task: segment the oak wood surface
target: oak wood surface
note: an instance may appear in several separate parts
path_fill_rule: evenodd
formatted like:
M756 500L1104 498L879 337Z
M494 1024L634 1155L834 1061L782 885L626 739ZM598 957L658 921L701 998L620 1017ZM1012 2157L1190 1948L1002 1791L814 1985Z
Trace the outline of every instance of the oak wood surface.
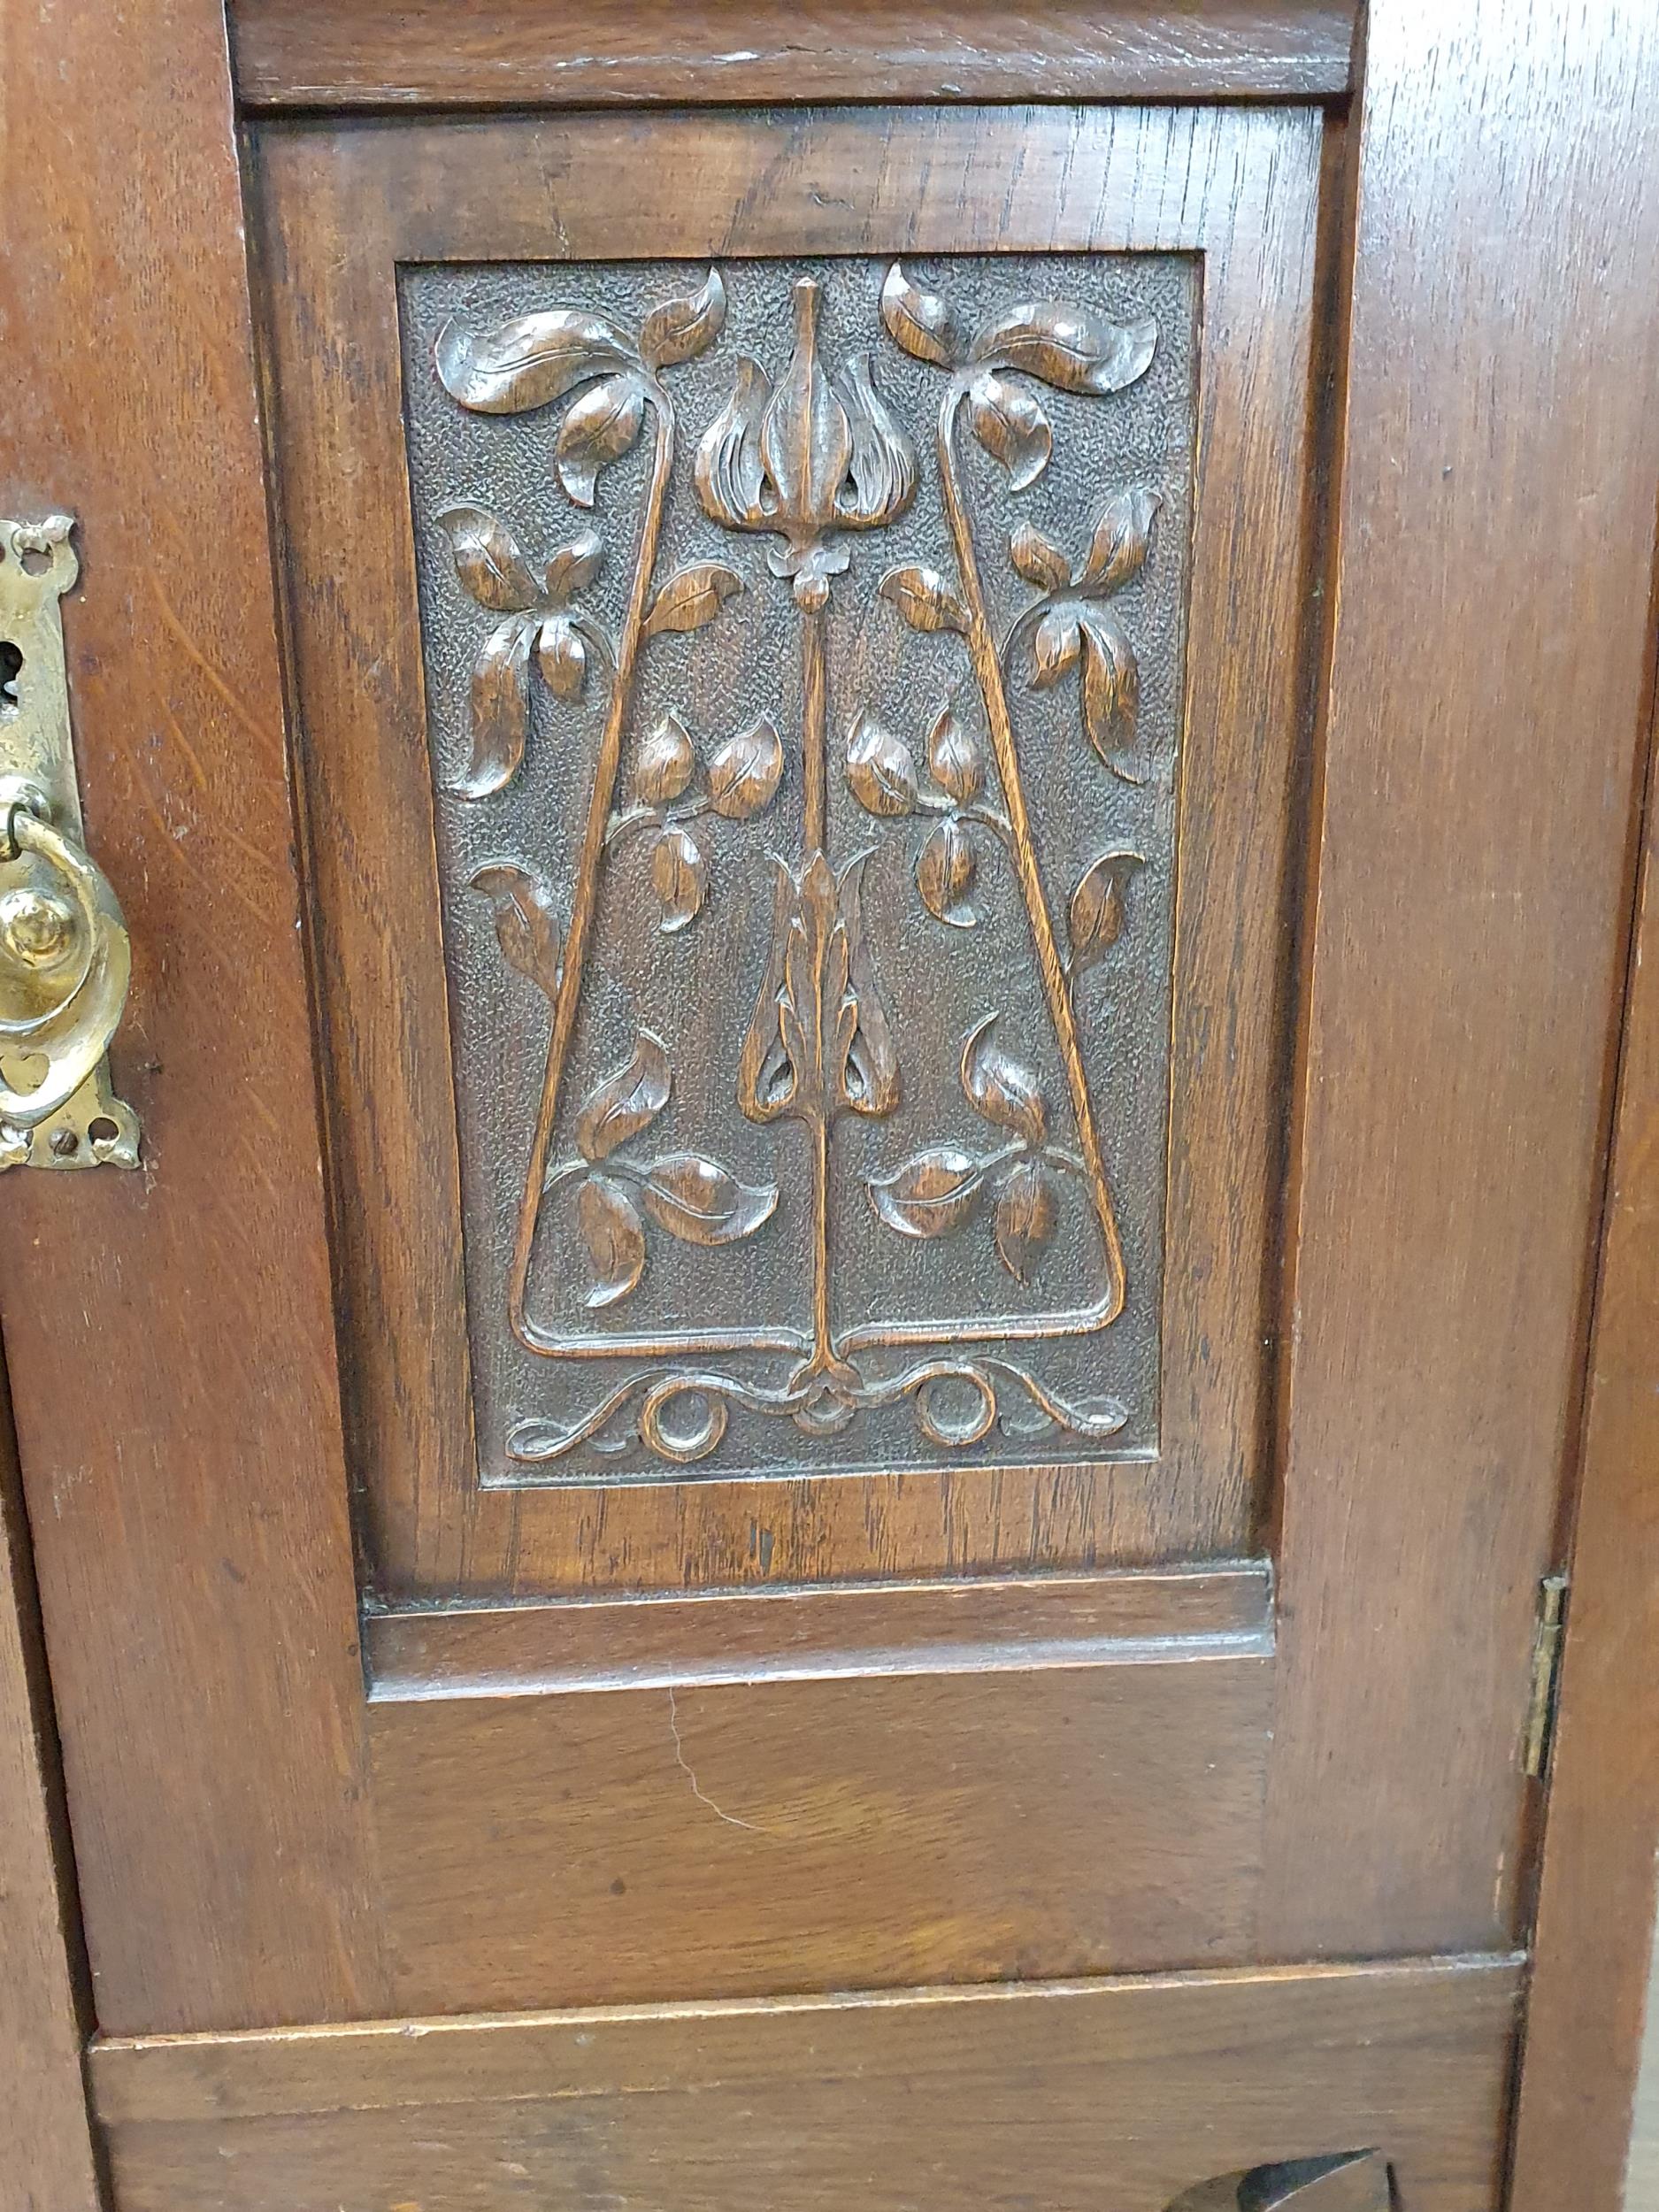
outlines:
M1384 2147L1410 2212L1496 2212L1502 2114L1519 1977L1513 1961L1490 1960L877 1996L573 2013L511 2019L392 2022L366 2031L103 2046L92 2055L96 2102L109 2131L124 2212L371 2212L402 2201L443 2212L478 2203L482 2185L562 2212L617 2200L661 2201L666 2175L687 2212L762 2212L856 2200L884 2212L919 2203L981 2202L1008 2212L1030 2203L1034 2170L1056 2212L1155 2212L1210 2176L1317 2150Z
M923 0L895 15L869 0L771 0L741 7L713 0L689 8L662 0L590 0L579 9L544 0L501 8L473 0L420 0L413 6L380 0L235 0L232 9L238 95L253 110L623 104L695 100L781 102L911 100L1326 98L1348 89L1356 11L1351 0L1212 0L1200 11L1171 0L1026 0L1016 7Z
M1516 2147L1514 2212L1540 2212L1569 2193L1584 2212L1618 2212L1646 2016L1650 2049L1655 2029L1647 1934L1654 1920L1659 1818L1659 828L1650 780L1644 859L1631 957L1616 1126L1592 1346L1565 1641L1545 1835ZM1632 2186L1629 2212L1646 2212L1647 2199Z
M8 1435L0 1461L0 2062L6 2082L0 2101L0 2200L19 2212L97 2212L102 2200L82 2069L86 2005L77 1978L73 1875L56 1777L56 1744L50 1740L50 1689L41 1653L27 1544Z
M1268 1951L1354 1951L1386 1931L1402 1947L1502 1942L1520 1926L1526 1886L1517 1729L1540 1577L1553 1562L1558 1491L1574 1434L1629 890L1629 835L1646 673L1659 426L1642 382L1615 365L1659 357L1659 302L1646 275L1655 248L1655 26L1647 10L1615 6L1589 16L1471 0L1434 11L1376 0L1363 73L1320 852L1305 1058L1279 1539L1282 1682L1269 1808Z
M264 127L257 138L278 440L338 1225L347 1413L364 1491L372 1578L380 1594L508 1595L1080 1567L1232 1553L1249 1546L1265 1486L1281 1087L1290 1024L1293 856L1300 838L1299 667L1318 121L1309 111L964 110L764 114L724 111L488 122ZM765 1483L726 1479L566 1491L480 1486L466 1371L449 1024L434 880L434 826L400 394L395 264L950 249L1196 250L1204 256L1202 419L1194 535L1171 1070L1176 1115L1169 1180L1162 1437L1157 1462Z
M65 509L79 516L82 582L64 605L71 698L89 841L122 899L134 948L133 990L114 1069L146 1132L142 1172L12 1176L0 1210L0 1301L98 2011L106 2025L156 2028L354 2012L377 2004L360 1802L361 1692L307 1001L300 936L240 196L222 15L213 0L140 0L114 37L103 10L54 10L7 42L0 306L9 394L0 418L0 510L26 517Z
M1263 1793L1271 1733L1271 1657L1197 1637L1077 1665L951 1671L652 1686L549 1695L445 1696L372 1707L373 1792L382 1846L383 1909L401 2009L418 2011L1044 1977L1244 1961L1252 1955Z

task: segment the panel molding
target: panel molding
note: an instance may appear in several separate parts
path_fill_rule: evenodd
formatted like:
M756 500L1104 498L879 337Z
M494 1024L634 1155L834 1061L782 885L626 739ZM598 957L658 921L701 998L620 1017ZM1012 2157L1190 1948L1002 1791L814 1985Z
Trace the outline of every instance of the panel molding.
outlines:
M914 1674L964 1673L1272 1655L1271 1569L1263 1562L1220 1568L996 1581L856 1586L502 1607L452 1607L369 1613L364 1625L372 1697L378 1704L445 1697L561 1694L571 1692Z
M697 101L780 103L854 101L1331 99L1349 88L1356 0L1210 0L1201 12L1175 0L1026 0L1017 8L961 5L959 0L910 0L901 13L873 0L763 0L736 12L717 4L687 9L672 0L588 0L578 10L556 0L520 0L510 10L434 0L234 0L231 12L239 98L252 111L592 105Z

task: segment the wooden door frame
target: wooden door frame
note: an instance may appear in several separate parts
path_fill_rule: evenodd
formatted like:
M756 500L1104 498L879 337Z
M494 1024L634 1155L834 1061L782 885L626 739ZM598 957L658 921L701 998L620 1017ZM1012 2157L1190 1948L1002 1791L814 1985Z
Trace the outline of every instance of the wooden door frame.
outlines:
M0 2177L22 2188L23 2212L100 2212L104 2199L83 2070L88 1998L77 1952L78 1932L46 1673L35 1614L28 1544L4 1402L0 1388L0 2070L8 2090L0 2101Z
M1517 2129L1512 2212L1545 2212L1567 2202L1615 2208L1622 2199L1644 2027L1659 1826L1659 838L1651 764L1588 1383L1586 1424Z
M16 1177L0 1215L7 1342L31 1494L51 1500L42 1550L48 1649L73 1695L65 1708L65 1771L80 1845L102 1870L142 1871L134 1930L165 1903L165 1970L134 1932L98 1930L116 2017L156 2028L234 2012L238 1958L260 1957L277 2013L344 2018L382 2009L374 1948L373 1848L358 1786L362 1708L305 965L286 774L275 596L222 0L143 0L114 39L95 11L52 10L8 54L5 294L9 404L0 423L0 506L73 509L83 517L84 584L70 624L73 683L94 841L125 898L138 950L124 1094L146 1117L158 1190L146 1178ZM1630 365L1659 359L1659 308L1639 280L1659 225L1628 181L1659 173L1659 38L1640 11L1548 23L1522 0L1374 0L1360 133L1344 507L1308 1074L1320 1115L1363 1112L1364 1066L1342 1009L1385 989L1414 946L1398 879L1355 848L1379 824L1357 764L1395 748L1387 853L1417 839L1439 866L1448 795L1411 783L1413 716L1432 706L1455 779L1481 775L1494 747L1545 764L1577 726L1577 779L1631 804L1647 671L1658 434ZM1587 1443L1539 1966L1516 2174L1517 2203L1611 2212L1638 2006L1632 1959L1592 1962L1583 1915L1604 1884L1643 1902L1658 1826L1651 1730L1627 1821L1585 1820L1597 1756L1652 1678L1652 1612L1640 1613L1640 1282L1626 1285L1655 1182L1639 1134L1658 1096L1651 982L1636 1001ZM1502 1089L1466 1087L1435 1125L1406 1098L1379 1137L1371 1164L1383 1191L1449 1116L1465 1147L1512 1107L1532 1136L1567 1113L1572 1156L1555 1163L1555 1202L1589 1208L1610 1092L1580 1041L1612 977L1629 899L1619 883L1541 882L1588 818L1553 788L1519 788L1495 899L1530 898L1477 1010L1486 1050L1532 1006L1534 1026ZM1389 1878L1390 1808L1411 1799L1423 1762L1455 1761L1455 1685L1415 1684L1410 1708L1366 1714L1378 1822L1358 1862L1304 1789L1277 1813L1290 1872L1361 1900ZM1290 1383L1333 1476L1320 1527L1376 1559L1396 1545L1401 1495L1366 1505L1387 1408L1355 1408L1354 1373L1329 1345L1298 1352ZM17 2035L51 2050L59 2119L45 2128L28 2180L42 2201L78 2207L94 2186L73 2069L63 2055L67 1982L49 1971ZM1422 1457L1443 1516L1489 1490L1494 1454L1532 1510L1571 1455L1502 1409L1462 1448ZM1511 576L1515 651L1498 681L1467 674L1471 623L1493 616L1487 564L1540 455L1553 463ZM1479 1636L1481 1660L1499 1663L1542 1539L1511 1540ZM1372 1584L1348 1639L1409 1631L1426 1595L1402 1556ZM1317 1640L1293 1646L1289 1726L1312 1773L1330 1748L1320 1740ZM1409 1315L1428 1222L1381 1223L1379 1265ZM1305 1202L1302 1294L1333 1294L1344 1239ZM1454 400L1539 358L1519 426ZM1593 912L1576 972L1539 954L1571 892ZM166 1409L180 1389L211 1376L211 1398L182 1458ZM96 1256L65 1294L35 1291L41 1253L68 1248ZM1512 1369L1564 1352L1562 1293L1541 1336L1509 1334ZM1293 1595L1330 1555L1320 1528L1289 1526ZM202 1837L264 1816L232 1869ZM1464 1318L1490 1354L1489 1281L1471 1284ZM1452 1412L1455 1350L1428 1377L1434 1413ZM96 1628L96 1650L121 1652L120 1677L73 1663ZM1396 628L1392 596L1403 578L1424 626ZM1478 1211L1461 1229L1476 1261L1492 1223ZM1408 1324L1367 1363L1418 1350ZM143 1743L165 1735L177 1763L158 1775ZM146 1286L213 1286L208 1295L145 1295ZM54 1921L50 1888L36 1886L36 1927ZM272 1771L272 1745L296 1746L291 1772ZM65 1375L96 1375L97 1391L65 1393Z

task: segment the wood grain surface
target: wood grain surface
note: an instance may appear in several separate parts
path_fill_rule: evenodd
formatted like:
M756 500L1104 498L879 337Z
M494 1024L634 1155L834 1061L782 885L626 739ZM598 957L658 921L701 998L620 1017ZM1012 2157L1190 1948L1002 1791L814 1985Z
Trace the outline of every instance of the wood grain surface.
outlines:
M83 574L63 610L81 792L91 844L122 901L134 942L133 987L114 1071L146 1132L142 1172L12 1176L0 1210L0 1298L97 2003L107 2027L247 2023L375 2008L358 1778L362 1701L307 991L301 941L240 190L221 12L213 0L136 0L116 39L101 11L60 10L8 42L0 326L10 389L0 424L0 508L12 514L76 513Z
M1659 298L1647 275L1655 252L1655 26L1647 11L1615 5L1587 17L1469 0L1437 11L1381 0L1371 9L1362 108L1317 897L1306 1033L1280 1534L1282 1685L1270 1806L1270 1953L1503 1943L1521 1926L1525 1889L1518 1732L1540 1577L1554 1562L1558 1496L1575 1433L1631 880L1630 826L1643 725L1659 419L1630 363L1659 358Z
M96 2102L109 2131L123 2212L377 2212L394 2203L458 2212L488 2189L564 2212L663 2197L666 2175L686 2212L791 2212L856 2201L877 2212L973 2201L1005 2212L1030 2205L1034 2171L1054 2212L1157 2212L1194 2185L1265 2160L1379 2146L1393 2163L1401 2202L1415 2212L1497 2212L1502 2110L1519 1980L1510 1960L1112 1982L467 2020L391 2022L370 2030L105 2046L93 2054Z
M232 13L239 97L253 110L460 108L709 101L807 102L903 100L1321 99L1347 91L1356 13L1353 0L1210 0L1202 10L1171 0L1026 0L1014 8L950 0L912 0L901 15L870 0L762 0L757 6L708 0L689 7L659 0L589 0L578 10L550 0L522 0L508 10L476 0L418 0L414 6L387 0L234 0Z
M0 2102L0 2183L19 2212L98 2212L101 2196L82 2068L87 2013L67 1833L63 1816L28 1548L4 1403L0 1399L0 2060L6 2083Z

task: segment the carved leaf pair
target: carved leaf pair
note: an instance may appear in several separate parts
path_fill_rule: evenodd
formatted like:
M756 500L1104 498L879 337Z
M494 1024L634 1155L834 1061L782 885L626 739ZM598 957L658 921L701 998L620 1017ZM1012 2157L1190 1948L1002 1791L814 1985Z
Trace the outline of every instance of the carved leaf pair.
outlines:
M593 506L599 472L629 450L639 435L656 372L691 360L711 346L725 324L726 296L719 273L712 269L696 294L666 301L647 315L636 337L596 313L561 309L519 317L474 334L452 322L439 334L434 353L439 378L451 396L472 411L495 414L526 411L581 391L559 426L554 461L560 481L577 505Z
M577 1194L578 1226L596 1277L586 1302L592 1310L611 1306L630 1296L641 1279L647 1261L646 1217L679 1240L707 1248L730 1244L750 1235L771 1217L779 1198L776 1186L748 1187L714 1161L692 1152L669 1153L644 1164L628 1160L619 1148L647 1129L667 1104L672 1080L665 1050L658 1038L642 1030L628 1061L594 1088L580 1110L573 1135L584 1164ZM572 1172L568 1163L549 1172L549 1187Z
M632 806L611 823L609 835L612 841L627 828L650 829L649 874L661 912L660 929L670 934L685 928L702 909L707 889L708 863L700 841L686 825L706 812L736 823L749 820L767 808L779 788L784 765L782 744L772 718L764 715L719 745L709 760L705 783L700 780L697 754L682 718L671 709L643 741L634 761Z
M1000 1258L1010 1275L1028 1283L1058 1226L1061 1189L1057 1168L1074 1172L1076 1164L1050 1148L1048 1108L1042 1088L1031 1070L992 1041L995 1014L980 1022L964 1042L959 1077L965 1097L982 1118L1008 1133L1010 1142L987 1154L949 1144L930 1145L887 1174L867 1179L866 1188L878 1219L903 1236L927 1240L964 1223L983 1194L994 1199L993 1236Z
M588 530L554 552L537 574L510 527L487 508L462 503L446 510L439 518L449 536L458 580L480 605L503 618L478 650L472 680L472 760L457 791L468 797L481 797L503 788L522 764L528 729L532 649L542 677L553 696L566 703L580 699L586 687L590 649L610 665L611 642L594 620L572 606L572 597L594 580L603 559L603 545L598 534Z
M1009 555L1018 573L1046 595L1022 616L1019 627L1030 634L1029 679L1037 688L1051 687L1071 668L1079 667L1083 726L1098 756L1113 772L1130 783L1145 780L1126 757L1135 737L1139 703L1139 664L1127 635L1102 602L1140 572L1145 562L1159 500L1143 489L1115 494L1102 509L1088 552L1075 570L1063 551L1029 522L1022 522L1011 535Z
M1039 400L1010 376L1020 373L1067 393L1104 395L1122 390L1146 372L1156 347L1157 327L1150 319L1121 325L1092 310L1051 302L1022 303L995 315L973 330L948 297L913 284L895 262L883 286L880 312L890 336L911 356L952 370L967 403L970 425L979 443L1007 470L1013 490L1024 490L1036 481L1048 464L1053 446L1052 425Z
M922 812L941 815L918 854L916 872L919 893L929 913L954 927L972 927L979 918L969 901L978 872L979 850L972 821L986 821L1002 836L1010 834L1005 821L982 807L987 759L982 739L946 704L936 716L926 741L927 766L933 789L924 789L910 746L866 711L860 711L848 736L845 769L849 789L867 813L891 819Z

